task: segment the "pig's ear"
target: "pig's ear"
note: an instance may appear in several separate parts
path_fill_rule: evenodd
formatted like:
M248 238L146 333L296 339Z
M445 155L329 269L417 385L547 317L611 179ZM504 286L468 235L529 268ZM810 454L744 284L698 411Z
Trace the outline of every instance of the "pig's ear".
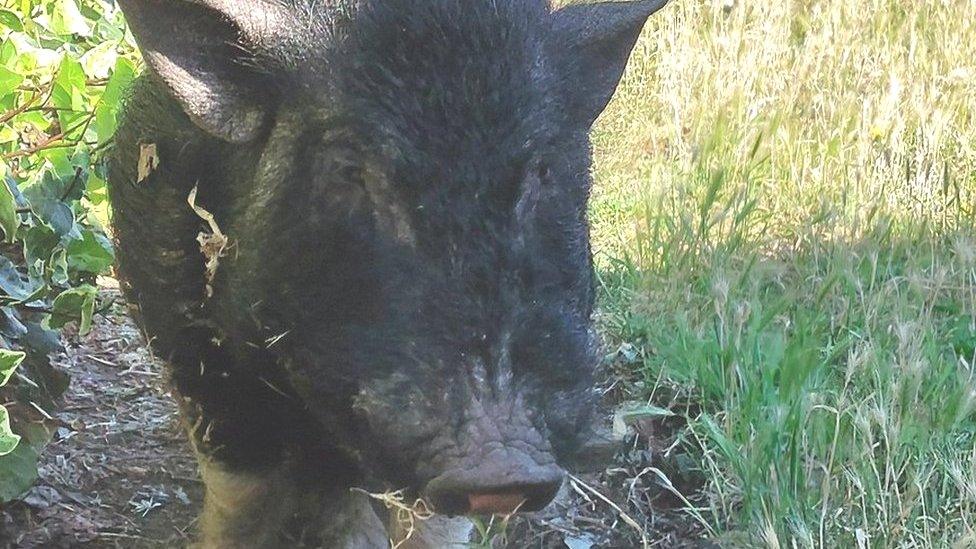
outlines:
M267 120L274 95L265 76L247 66L248 53L286 33L287 16L271 3L258 0L119 0L131 30L149 67L169 89L191 119L202 129L220 138L233 142L245 142L257 137Z
M551 57L555 58L560 76L565 85L565 95L568 108L577 121L590 125L604 109L610 100L621 78L628 59L647 18L666 4L669 0L640 0L624 2L606 2L570 5L552 13Z

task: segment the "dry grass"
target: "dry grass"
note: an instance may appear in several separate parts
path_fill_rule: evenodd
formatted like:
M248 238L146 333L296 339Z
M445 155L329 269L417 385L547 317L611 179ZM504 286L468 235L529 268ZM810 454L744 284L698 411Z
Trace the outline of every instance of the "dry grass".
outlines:
M656 399L692 405L685 440L700 458L712 527L769 547L944 547L972 542L976 520L976 311L976 29L972 0L793 0L757 2L725 1L675 1L648 25L621 88L595 132L598 184L593 201L594 230L604 288L604 321L610 335L640 347L648 395L656 384Z

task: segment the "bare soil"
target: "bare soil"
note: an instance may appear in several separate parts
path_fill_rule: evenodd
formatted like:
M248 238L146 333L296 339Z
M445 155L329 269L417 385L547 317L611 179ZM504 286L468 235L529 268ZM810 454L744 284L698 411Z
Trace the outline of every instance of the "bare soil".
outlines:
M105 293L118 301L109 314L97 318L89 335L69 338L64 352L55 359L56 364L71 375L71 383L56 418L60 426L40 462L38 482L23 499L0 510L0 547L15 548L42 547L128 548L183 547L191 543L204 490L166 382L162 364L152 356L141 333L128 315L116 289L108 288ZM664 490L654 470L675 471L673 460L661 458L670 442L673 427L649 424L632 442L629 451L618 453L611 466L599 472L580 475L566 485L560 498L548 510L529 517L516 518L482 547L587 549L593 547L703 547L701 528L679 511L681 503ZM618 382L611 383L607 394L619 392Z

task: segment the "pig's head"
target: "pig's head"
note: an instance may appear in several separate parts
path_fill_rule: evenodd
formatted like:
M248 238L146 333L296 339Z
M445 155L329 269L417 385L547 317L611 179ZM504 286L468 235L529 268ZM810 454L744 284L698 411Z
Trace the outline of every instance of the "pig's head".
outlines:
M240 254L216 296L260 318L265 334L287 334L274 344L307 408L384 479L426 495L438 511L453 514L539 509L553 497L564 474L559 464L570 457L589 424L593 406L592 371L596 361L591 322L594 284L586 216L590 179L589 127L610 99L645 19L667 0L579 5L552 11L546 2L527 0L379 0L348 3L199 0L120 0L150 67L199 127L246 154L255 184L233 209L241 214L229 223Z

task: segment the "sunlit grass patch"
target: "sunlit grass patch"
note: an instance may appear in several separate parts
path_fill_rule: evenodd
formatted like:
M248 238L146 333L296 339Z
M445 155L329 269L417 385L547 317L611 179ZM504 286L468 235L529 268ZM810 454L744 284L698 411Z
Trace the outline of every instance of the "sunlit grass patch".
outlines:
M611 336L640 346L642 372L660 400L693 403L685 440L700 458L714 528L746 532L755 543L786 546L949 546L970 535L976 518L976 349L976 92L976 40L963 2L795 1L772 3L678 2L648 27L617 98L602 120L595 138L598 163L593 218L604 295L602 321Z

